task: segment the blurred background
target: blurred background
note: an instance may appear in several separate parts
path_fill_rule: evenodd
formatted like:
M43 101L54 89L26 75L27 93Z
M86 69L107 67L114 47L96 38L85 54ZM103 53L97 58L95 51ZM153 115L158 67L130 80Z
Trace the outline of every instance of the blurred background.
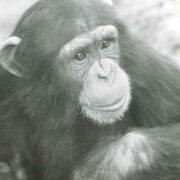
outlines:
M130 31L141 39L147 42L153 47L163 54L168 56L172 58L180 65L180 0L100 0L111 4L112 2L123 22L128 26ZM7 38L12 31L15 25L25 10L38 0L0 0L0 43Z

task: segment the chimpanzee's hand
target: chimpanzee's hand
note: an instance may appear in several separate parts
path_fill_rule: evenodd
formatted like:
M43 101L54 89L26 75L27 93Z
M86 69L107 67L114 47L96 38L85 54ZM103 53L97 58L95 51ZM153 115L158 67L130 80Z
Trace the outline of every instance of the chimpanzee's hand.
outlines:
M19 167L18 168L16 167L12 167L8 165L8 164L4 162L0 162L0 180L27 180L27 177L25 172L23 168Z
M13 180L13 177L12 176L10 167L5 163L4 162L0 162L0 180Z

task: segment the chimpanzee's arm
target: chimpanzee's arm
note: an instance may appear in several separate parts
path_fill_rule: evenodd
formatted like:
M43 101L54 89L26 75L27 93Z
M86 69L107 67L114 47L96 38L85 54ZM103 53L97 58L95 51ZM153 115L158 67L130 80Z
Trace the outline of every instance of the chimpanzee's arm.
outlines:
M175 125L166 127L162 127L150 129L146 129L134 130L128 133L122 138L114 138L107 142L98 145L87 157L80 167L75 170L74 175L74 179L77 180L143 180L180 180L180 123Z

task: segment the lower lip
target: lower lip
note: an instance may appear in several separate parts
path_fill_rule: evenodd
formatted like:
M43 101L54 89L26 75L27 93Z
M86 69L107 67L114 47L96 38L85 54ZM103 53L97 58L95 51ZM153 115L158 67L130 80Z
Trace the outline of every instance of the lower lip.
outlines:
M124 98L118 101L118 102L111 105L101 106L93 106L93 109L101 111L115 111L122 108L125 103L126 105L127 97L126 95Z

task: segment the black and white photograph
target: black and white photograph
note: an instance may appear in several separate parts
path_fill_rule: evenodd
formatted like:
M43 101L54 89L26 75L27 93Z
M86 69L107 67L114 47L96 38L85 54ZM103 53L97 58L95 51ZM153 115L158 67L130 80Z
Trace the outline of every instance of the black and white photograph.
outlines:
M0 0L0 180L180 180L180 0Z

